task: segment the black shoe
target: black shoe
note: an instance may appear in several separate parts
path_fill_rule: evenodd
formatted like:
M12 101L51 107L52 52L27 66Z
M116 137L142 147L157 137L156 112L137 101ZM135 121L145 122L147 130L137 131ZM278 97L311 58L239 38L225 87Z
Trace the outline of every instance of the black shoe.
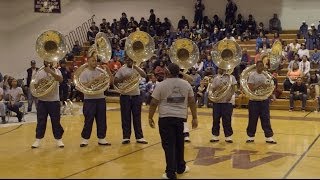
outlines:
M122 141L122 144L129 144L130 142L130 140L126 140Z
M225 142L229 143L233 143L233 140L225 140Z
M80 144L80 147L84 147L88 146L88 144Z
M215 143L215 142L219 142L219 140L215 140L211 139L210 142Z
M246 143L253 143L255 141L253 140L246 140Z
M277 142L275 141L266 141L266 143L273 144L277 144Z

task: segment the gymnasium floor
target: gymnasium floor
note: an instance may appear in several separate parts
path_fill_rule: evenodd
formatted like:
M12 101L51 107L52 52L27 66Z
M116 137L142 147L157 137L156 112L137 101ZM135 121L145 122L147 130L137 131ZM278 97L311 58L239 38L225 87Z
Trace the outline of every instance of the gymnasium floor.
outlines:
M107 115L108 121L107 140L111 142L113 146L103 147L97 145L95 125L89 144L86 148L79 148L81 130L84 119L82 115L73 116L63 116L62 121L65 132L63 139L65 146L64 150L57 148L51 130L51 124L48 123L46 135L39 149L31 149L30 147L34 140L35 132L35 113L27 114L25 123L13 123L0 125L0 178L161 178L165 168L164 153L161 146L158 129L151 129L147 123L147 113L148 107L144 105L142 114L143 122L143 129L145 137L150 143L146 145L136 144L133 132L130 145L121 145L122 134L120 120L120 112L119 105L109 103ZM185 159L191 171L183 175L179 175L178 178L309 178L320 178L320 113L310 112L294 112L271 110L272 125L278 145L265 144L262 130L259 123L254 144L246 144L247 109L235 109L232 123L234 131L234 144L228 144L224 143L222 127L219 143L210 143L212 122L211 109L202 108L198 110L199 127L191 132L191 143L185 145ZM15 122L15 117L10 119Z

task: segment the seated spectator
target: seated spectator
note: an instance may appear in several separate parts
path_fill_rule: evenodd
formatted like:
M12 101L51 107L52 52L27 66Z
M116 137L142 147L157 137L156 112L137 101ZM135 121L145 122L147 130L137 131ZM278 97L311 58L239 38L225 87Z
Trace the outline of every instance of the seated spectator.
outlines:
M94 44L96 35L99 31L98 32L95 28L91 28L91 26L89 30L87 33L87 41L89 41L91 46L92 45Z
M107 28L107 22L105 18L104 19L103 17L102 22L100 25L100 31L102 32L106 32Z
M114 56L114 58L112 58L112 60L108 62L108 66L112 74L114 75L121 66L122 66L120 62L120 57L118 56Z
M195 65L192 67L196 69L197 73L201 76L203 75L203 64L202 59L199 59Z
M318 38L316 33L313 33L312 29L310 28L308 28L308 32L305 38L306 48L306 49L311 50L313 50L316 46L317 48L317 40Z
M223 27L223 21L219 18L217 14L215 14L213 18L212 25L214 28L215 26L219 28L218 29L224 28Z
M268 50L270 47L270 42L268 38L261 32L260 32L259 36L256 40L256 50L258 53L259 48L263 48L265 45Z
M246 22L246 26L249 30L252 36L255 37L257 36L255 36L256 34L256 22L253 18L252 13L251 15L250 13L249 18Z
M236 39L232 36L230 32L228 32L227 31L226 36L223 40L228 40L226 39L236 41Z
M301 106L302 111L305 111L307 98L307 89L306 85L302 82L302 78L300 76L297 80L293 85L290 90L290 108L289 110L290 112L293 111L294 107L294 100L301 100L302 102L302 108Z
M294 59L289 62L288 69L290 71L292 71L293 65L295 63L299 65L299 64L301 60L299 57L299 56L296 52L294 55Z
M298 51L299 56L301 59L303 55L306 55L309 59L310 56L308 48L307 50L305 44L303 43L302 42L301 47Z
M252 37L251 33L250 33L249 29L246 29L244 33L243 31L241 38L241 41L245 41L243 40L249 41Z
M166 74L165 65L163 61L160 61L159 64L159 66L156 66L155 71L154 69L155 77L156 77L158 82L160 82L164 80Z
M201 77L197 72L195 68L191 68L191 73L190 75L192 79L192 82L190 83L193 88L195 93L196 93L198 88L200 85Z
M81 44L80 46L78 39L77 41L76 39L75 44L72 49L72 54L76 56L80 56L80 54L82 50Z
M7 108L11 111L15 112L17 115L18 121L21 122L23 117L23 113L22 113L19 108L24 104L21 102L20 102L24 94L22 88L17 86L17 81L16 79L12 79L11 83L9 84L10 88L7 93L9 100L9 104L8 102Z
M207 88L208 82L205 80L201 80L200 82L200 86L198 88L196 92L197 92L196 97L197 97L198 107L202 107L204 104L205 94L207 90Z
M114 51L113 50L113 55L114 57L118 56L120 59L121 64L125 63L124 62L125 55L125 51L121 49L119 45L118 45Z
M289 91L291 87L296 81L298 78L302 78L302 73L299 68L299 65L295 63L293 65L292 71L290 70L288 71L286 80L284 82L284 89L285 91Z
M301 44L299 42L298 44L298 39L296 39L291 43L289 44L290 50L290 51L297 52L299 52L297 51L301 48Z
M303 79L304 77L306 81L310 76L310 63L306 55L304 55L302 56L302 60L299 64L299 68L302 73ZM305 80L304 82L306 82Z
M310 58L311 64L311 68L317 68L317 64L318 66L320 63L320 51L319 53L317 48L314 48L314 52L311 56Z
M275 13L273 16L273 18L269 20L269 31L272 33L276 33L274 32L281 33L282 29L281 25L281 21L278 19L278 15Z
M188 20L184 17L186 16L181 16L183 17L179 20L178 25L178 27L181 31L186 25L189 29L189 24Z
M221 40L223 35L222 34L219 30L218 27L215 27L213 33L211 33L210 37L210 41L212 44L216 44L217 42Z
M273 74L272 72L273 79L275 86L272 96L272 99L270 100L274 101L279 98L280 98L281 94L282 94L282 90L279 88L278 83L278 78L277 80L278 75L275 71Z
M216 74L217 68L213 61L212 62L212 58L209 54L206 59L205 59L203 63L204 63L204 67L203 65L204 71L211 72L212 75Z
M240 36L244 33L245 29L245 21L243 20L243 16L240 14L239 13L235 22L236 34L238 36Z
M319 87L320 79L318 73L317 75L315 71L312 71L310 77L310 78L308 82L310 90L311 97L317 99L319 98Z
M2 88L0 86L0 115L2 120L2 124L5 124L6 123L5 116L5 104L3 102L4 96L4 92Z
M255 33L260 34L260 32L265 33L263 34L268 34L268 32L265 27L263 23L264 22L260 22L257 27L257 32Z
M152 96L153 91L155 88L157 81L157 79L153 73L150 78L150 81L147 83L146 88L146 104L149 105L151 101L152 97L151 94Z

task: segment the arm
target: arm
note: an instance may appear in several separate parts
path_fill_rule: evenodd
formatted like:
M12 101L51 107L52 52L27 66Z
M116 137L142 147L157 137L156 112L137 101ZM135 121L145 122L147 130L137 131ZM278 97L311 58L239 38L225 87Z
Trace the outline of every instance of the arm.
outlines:
M192 127L193 129L198 127L197 113L196 104L196 103L193 96L190 97L189 95L188 100L188 105L190 108L192 115Z
M148 114L149 123L150 127L155 128L155 125L153 119L154 114L158 106L159 102L159 100L156 100L156 99L152 97L152 99L150 103L149 110L149 116Z
M135 65L132 67L136 70L137 70L141 77L146 78L146 74L142 69Z
M56 74L56 72L48 67L45 67L44 70L46 72L49 74L51 74L56 81L61 82L63 81L63 78L60 73L60 75L58 74Z

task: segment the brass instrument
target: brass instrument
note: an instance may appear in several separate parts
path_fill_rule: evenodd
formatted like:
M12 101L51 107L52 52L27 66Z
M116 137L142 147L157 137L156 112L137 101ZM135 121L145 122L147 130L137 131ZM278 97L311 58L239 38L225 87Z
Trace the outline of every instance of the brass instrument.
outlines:
M47 61L47 62L56 63L66 55L67 49L66 41L63 35L57 31L51 30L49 30L44 32L37 38L36 43L36 51L42 60ZM45 78L40 79L37 83L36 78L40 72L44 71L45 66L42 66L32 78L30 84L30 89L33 96L37 97L41 97L46 95L50 93L57 86L58 82L50 75Z
M272 75L267 71L265 69L262 73L266 78L267 79L265 83L263 83L267 85L267 87L261 87L263 86L257 87L259 88L254 91L251 91L248 85L248 79L251 74L252 73L256 71L256 64L255 64L248 67L241 73L240 82L241 85L245 94L250 98L248 99L257 100L264 100L266 99L272 94L275 87Z
M93 95L100 94L107 90L109 87L111 78L107 71L99 67L96 67L96 71L97 70L101 72L100 76L97 77L90 82L86 85L81 82L80 78L82 73L88 68L88 64L86 63L82 65L75 71L74 76L74 83L76 87L76 89L87 95ZM105 62L109 61L111 58L112 53L111 50L111 45L108 39L103 32L99 32L96 36L95 43L89 48L88 53L90 57L93 53L98 57L96 57Z
M261 59L266 67L271 70L276 70L280 65L282 58L282 43L278 40L273 43L273 44L270 52L266 52L261 54Z
M186 70L194 65L199 59L199 49L197 45L192 41L189 39L184 38L182 39L178 39L171 45L169 53L169 56L172 62L178 64L180 68Z
M135 64L139 66L141 63L145 61L150 59L153 55L155 48L155 44L153 39L148 33L141 31L137 29L138 30L130 34L126 40L125 47L126 54L127 54L129 58L133 60ZM122 82L116 83L114 83L114 86L115 90L122 94L128 93L129 92L135 89L139 86L140 79L141 77L137 71L133 69L133 76L128 79Z
M241 48L237 42L232 40L222 40L215 44L211 52L212 58L214 63L220 68L225 70L226 72L221 76L227 76L229 80L225 83L224 83L220 86L214 91L212 91L212 84L211 82L208 86L208 98L213 102L217 102L221 100L223 98L227 96L232 96L234 92L231 90L232 86L232 77L231 75L235 67L239 65L241 61L242 52ZM217 74L214 78L218 77L218 75Z

